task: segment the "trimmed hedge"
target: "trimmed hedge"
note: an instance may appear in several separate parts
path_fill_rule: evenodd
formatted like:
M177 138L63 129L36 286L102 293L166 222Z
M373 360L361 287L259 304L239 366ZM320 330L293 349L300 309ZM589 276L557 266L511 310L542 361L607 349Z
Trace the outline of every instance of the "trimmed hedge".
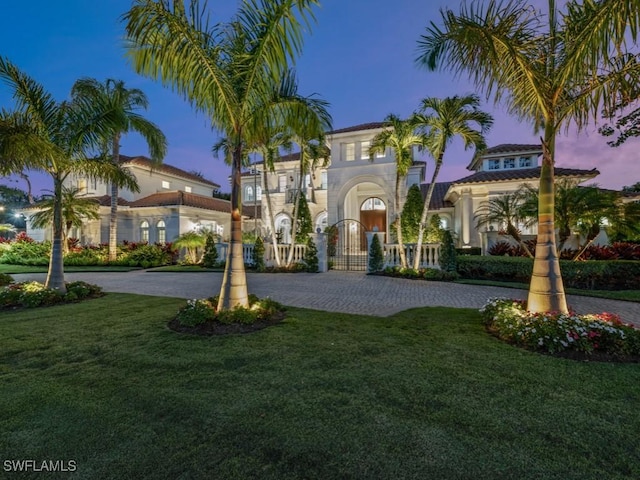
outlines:
M560 265L565 287L598 290L637 290L640 285L640 261L625 261L621 260L609 261L567 261L561 260ZM459 256L457 270L462 278L520 282L529 283L532 274L533 259L520 257L464 256Z

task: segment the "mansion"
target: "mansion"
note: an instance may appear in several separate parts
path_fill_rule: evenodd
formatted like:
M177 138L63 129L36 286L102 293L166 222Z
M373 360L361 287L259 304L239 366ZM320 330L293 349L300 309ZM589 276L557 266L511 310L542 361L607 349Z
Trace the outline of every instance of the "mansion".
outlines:
M299 152L282 156L275 163L273 171L265 171L263 162L255 162L242 176L242 210L244 231L266 236L270 229L267 214L267 192L279 242L286 244L291 241L291 228L294 200L300 187L308 203L316 231L347 221L361 229L360 237L366 232L378 232L386 243L392 242L391 226L396 214L394 205L396 173L394 151L390 149L370 160L368 151L373 138L384 129L384 123L370 123L332 131L327 134L331 157L300 177ZM148 158L121 156L121 164L135 175L141 188L138 194L122 188L118 200L118 241L161 243L173 241L181 234L194 230L206 229L217 233L223 241L228 238L230 222L230 202L217 197L219 185L198 175L167 164L154 165ZM443 227L451 230L459 247L486 247L489 230L497 234L498 225L477 230L474 215L481 204L494 197L517 190L524 182L536 187L539 180L541 145L503 144L488 149L468 165L469 175L451 182L436 183L429 214L439 214ZM110 188L106 183L83 177L68 177L65 186L76 186L99 203L100 219L89 221L71 231L70 237L78 238L82 244L107 243L109 236ZM424 197L429 186L424 183L427 162L414 161L402 186L401 199L406 198L407 189L414 184L420 185ZM582 170L556 167L556 177L570 178L579 183L592 179L600 173L596 170ZM34 229L27 220L27 231L36 241L51 238L50 230ZM22 210L28 219L35 206ZM522 233L535 234L534 228Z

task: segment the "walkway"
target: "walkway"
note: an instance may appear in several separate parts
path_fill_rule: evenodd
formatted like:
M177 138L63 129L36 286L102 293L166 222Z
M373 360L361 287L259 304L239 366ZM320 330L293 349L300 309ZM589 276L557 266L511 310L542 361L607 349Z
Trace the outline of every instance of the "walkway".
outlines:
M362 273L330 271L324 274L267 274L247 273L249 291L260 297L268 296L286 305L329 311L380 316L387 316L410 308L428 306L442 306L464 308L479 308L491 297L526 298L526 291L499 287L479 286L440 282L432 282L366 275ZM65 277L67 281L82 280L99 285L106 291L186 298L202 298L218 294L223 274L215 272L191 273L165 273L137 270L128 272L67 273ZM569 295L568 300L570 306L580 313L605 311L619 314L623 320L640 326L640 303L619 301L588 297ZM46 274L18 274L12 276L18 281L35 280L44 282Z

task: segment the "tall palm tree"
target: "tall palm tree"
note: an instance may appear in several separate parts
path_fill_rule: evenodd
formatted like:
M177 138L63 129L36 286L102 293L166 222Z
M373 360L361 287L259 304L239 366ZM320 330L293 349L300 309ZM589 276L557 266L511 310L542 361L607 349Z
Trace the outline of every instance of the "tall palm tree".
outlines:
M64 228L63 233L63 252L68 251L68 241L70 232L73 227L81 227L88 220L96 220L100 218L99 211L99 203L94 199L85 197L82 189L75 187L70 187L62 186L62 215ZM55 197L51 196L37 205L41 209L30 217L31 223L33 227L42 229L50 227L53 223L56 201Z
M402 221L401 217L402 207L401 201L404 183L409 170L413 163L413 150L415 146L422 148L426 147L426 138L424 134L416 131L416 125L413 119L403 120L394 114L390 114L385 118L386 128L372 139L369 151L370 158L372 162L375 154L382 154L390 147L394 153L396 165L395 193L394 202L395 219L393 223L399 244L399 253L402 267L407 269L407 262L402 233Z
M92 78L84 78L75 82L72 91L72 95L76 101L85 101L91 103L99 101L115 113L117 121L113 124L112 129L104 140L106 145L110 146L111 160L116 165L120 163L120 141L122 136L131 132L136 132L142 135L148 145L152 161L158 163L162 161L167 149L167 140L160 128L135 111L139 109L147 110L148 106L148 100L144 92L138 89L127 89L123 80L107 79L103 84ZM117 183L112 183L110 191L109 257L109 261L115 261L117 256L117 218L119 187Z
M529 226L533 224L533 216L523 212L522 206L525 201L524 189L518 189L520 190L497 197L492 198L488 201L481 204L474 214L474 218L476 221L476 228L493 224L498 224L510 236L519 244L528 256L533 258L532 254L522 239L518 225Z
M491 115L479 110L480 100L477 95L447 97L442 99L430 97L423 100L420 113L416 115L415 120L425 131L427 138L426 148L434 159L435 163L432 178L426 196L419 225L418 236L413 268L417 270L420 266L422 245L429 207L437 179L447 146L453 141L455 137L460 137L464 143L465 150L474 147L477 152L484 150L486 146L484 135L488 132L493 124L493 119Z
M640 21L640 3L635 0L570 1L562 18L554 0L549 0L547 16L528 5L525 0L497 1L491 0L486 3L463 3L458 14L447 8L441 10L443 28L432 22L419 41L418 64L430 70L441 68L457 73L467 72L476 86L497 102L504 101L509 112L532 122L536 130L543 129L543 158L540 179L540 197L537 247L528 299L528 309L535 312L554 311L568 312L555 243L553 212L554 208L554 166L556 137L561 128L573 123L580 130L605 107L615 103L617 92L626 87L630 76L637 75L638 67L633 58L624 55L627 39L636 40Z
M293 97L284 102L280 97L281 80L288 74L289 64L302 49L302 25L308 25L313 18L312 7L318 4L318 0L246 0L241 3L237 13L230 22L209 23L205 4L191 0L186 8L183 1L159 0L135 0L133 6L124 16L129 55L137 72L160 81L186 98L196 110L208 115L214 129L223 133L230 143L232 156L231 189L231 222L230 247L219 298L218 309L228 309L238 306L248 307L248 295L242 251L241 174L244 146L253 144L260 126L268 124L274 116L286 124L303 121L304 116L296 116L302 108Z
M100 158L92 158L91 153L100 146L101 140L112 125L116 117L114 112L100 102L58 102L38 83L7 60L0 56L0 78L9 86L16 101L16 110L0 112L0 174L15 173L28 169L40 170L49 174L53 181L53 196L54 200L52 249L46 282L46 286L62 292L66 292L63 264L63 244L64 234L62 192L63 182L71 175L81 175L116 183L137 192L137 185L133 176Z

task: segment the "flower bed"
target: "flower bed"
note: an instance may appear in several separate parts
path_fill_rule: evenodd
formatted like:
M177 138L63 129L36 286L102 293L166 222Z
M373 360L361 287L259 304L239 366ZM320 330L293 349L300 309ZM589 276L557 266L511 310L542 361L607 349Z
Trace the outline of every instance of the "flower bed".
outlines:
M5 309L30 308L74 302L85 299L102 296L102 291L100 287L81 281L66 283L67 290L66 294L61 294L56 290L47 288L42 284L38 282L26 282L11 284L5 287L0 288L0 310Z
M579 315L572 312L568 314L554 313L535 313L527 312L525 302L501 298L492 298L480 310L488 330L502 340L532 350L565 356L574 356L571 352L580 353L577 357L607 360L617 360L640 361L640 331L629 324L623 323L617 315L608 313Z
M186 306L179 311L175 319L169 322L169 328L182 333L192 333L200 335L216 335L232 333L246 333L264 328L279 322L284 318L284 307L277 302L268 298L260 299L254 295L249 295L249 309L238 306L230 310L216 311L218 300L217 296L205 299L197 299L189 300Z

